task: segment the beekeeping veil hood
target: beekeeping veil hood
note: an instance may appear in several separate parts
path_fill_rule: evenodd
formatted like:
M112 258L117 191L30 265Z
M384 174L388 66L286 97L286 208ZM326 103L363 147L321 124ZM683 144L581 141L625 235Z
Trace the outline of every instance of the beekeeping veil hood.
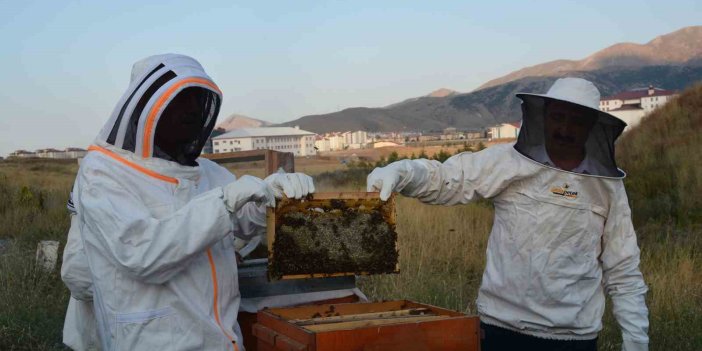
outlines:
M98 142L106 143L133 153L144 159L154 157L176 162L183 165L197 165L194 161L200 154L214 126L221 105L222 95L219 89L196 60L188 56L172 54L165 54L148 57L133 64L129 87L114 109L110 118L98 136ZM201 108L198 117L204 122L200 131L191 131L192 139L179 144L176 152L167 153L154 143L159 120L169 103L186 89L195 96Z
M625 122L609 114L599 110L600 93L593 83L579 78L561 78L556 81L546 94L519 93L515 95L522 100L523 119L515 149L525 156L538 162L541 154L545 152L546 135L545 130L545 118L546 106L553 101L560 101L576 105L590 112L589 116L594 122L587 138L585 145L586 158L596 165L589 170L589 175L612 177L623 177L625 173L616 167L614 146L615 141L621 134L626 126Z

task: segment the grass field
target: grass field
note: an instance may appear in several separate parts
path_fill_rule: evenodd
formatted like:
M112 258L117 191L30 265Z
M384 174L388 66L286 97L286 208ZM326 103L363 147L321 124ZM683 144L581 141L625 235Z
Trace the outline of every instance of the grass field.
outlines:
M627 134L618 145L620 167L629 172L626 182L642 254L641 268L649 288L647 299L650 315L651 350L702 350L702 199L702 154L700 150L702 118L702 87L697 87L653 115L638 128ZM39 240L60 240L62 250L68 227L68 217L65 204L77 167L74 162L38 161L0 161L0 239L10 239L12 244L0 256L0 350L44 350L61 349L61 331L68 294L57 273L43 274L33 266L34 251ZM484 265L487 238L492 224L493 210L489 202L453 207L429 206L412 199L398 198L398 224L401 274L360 278L360 287L372 299L411 299L473 314L475 310L475 301ZM296 170L316 175L318 190L365 190L365 169L348 169L333 157L320 160L296 159ZM600 337L600 350L620 350L620 332L608 308L605 317L605 325ZM236 174L247 173L257 175L258 165L229 165Z

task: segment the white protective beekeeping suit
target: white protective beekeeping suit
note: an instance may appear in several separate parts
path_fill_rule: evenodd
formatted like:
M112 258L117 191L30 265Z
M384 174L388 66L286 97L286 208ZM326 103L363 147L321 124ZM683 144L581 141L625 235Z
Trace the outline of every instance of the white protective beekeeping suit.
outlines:
M517 143L492 146L480 152L459 154L442 163L426 160L403 160L373 171L368 178L368 190L381 190L381 198L387 198L392 190L428 203L447 205L464 204L480 198L492 199L495 209L495 217L487 248L487 260L477 302L481 322L538 337L565 340L593 340L601 329L606 293L611 297L615 316L622 330L624 351L648 350L648 313L644 299L647 289L639 269L639 252L623 181L624 173L616 167L614 160L614 142L625 127L624 122L598 110L599 93L592 83L579 79L566 78L557 81L547 95L522 94L524 114L522 129ZM576 103L595 111L597 121L589 135L586 146L585 174L561 170L541 161L544 139L544 103L550 99Z
M150 57L134 65L130 86L81 164L71 197L75 211L64 255L62 276L72 295L64 330L64 339L72 348L85 349L97 346L89 334L91 317L96 321L100 348L107 350L201 349L241 350L241 335L236 320L239 303L234 236L248 240L264 232L265 209L249 200L267 201L267 194L259 193L261 181L245 176L238 181L230 172L208 160L197 158L197 166L184 166L154 145L154 137L161 114L170 101L186 88L201 89L204 127L197 137L182 148L185 159L198 156L214 125L221 101L221 93L196 60L186 56L169 54Z
M237 280L235 249L250 243L259 243L265 232L265 208L252 202L271 204L273 197L301 198L314 191L313 179L301 173L275 173L262 181L247 175L238 180L230 172L208 160L197 158L214 125L222 95L197 61L186 56L169 54L150 57L136 63L133 68L130 85L81 165L68 205L72 218L63 258L62 278L71 292L64 328L64 343L77 350L100 349L244 349L236 319L241 302ZM176 155L169 154L160 148L154 136L158 132L159 120L173 98L186 89L197 89L203 130L179 146ZM254 311L267 306L285 306L356 294L362 296L357 288L250 299L244 306Z
M71 194L67 205L70 215L71 223L63 256L63 262L61 268L61 276L71 292L64 322L63 343L76 350L99 350L99 344L97 336L97 325L94 314L93 303L93 293L92 278L83 247L82 239L80 235L80 228Z

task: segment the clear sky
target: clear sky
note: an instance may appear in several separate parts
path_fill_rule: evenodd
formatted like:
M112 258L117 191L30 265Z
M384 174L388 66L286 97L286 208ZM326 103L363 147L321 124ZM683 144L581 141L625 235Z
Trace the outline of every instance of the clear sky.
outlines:
M644 42L686 26L702 24L702 1L458 1L452 2L430 1L172 1L0 1L0 76L4 84L0 88L0 156L17 149L85 147L92 141L127 86L132 62L149 55L169 52L186 54L197 58L225 93L220 119L235 113L280 123L310 114L326 113L354 106L380 107L444 87L466 92L491 79L523 67L561 58L579 59L617 42Z

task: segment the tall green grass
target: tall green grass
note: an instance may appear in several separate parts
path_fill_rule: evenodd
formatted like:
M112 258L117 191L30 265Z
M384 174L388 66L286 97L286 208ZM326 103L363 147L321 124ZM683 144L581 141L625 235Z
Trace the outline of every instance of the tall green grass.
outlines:
M649 223L671 223L677 225L700 225L702 221L702 158L702 84L699 84L645 118L638 127L625 134L617 146L618 161L621 167L630 174L625 181L631 205L635 210L633 214L635 222L639 226Z
M414 199L398 198L397 207L397 227L400 256L400 274L379 276L360 277L360 288L370 297L376 300L389 299L408 299L436 305L472 314L477 313L474 304L485 263L485 252L488 236L492 223L493 210L489 204L446 207L425 205Z
M488 205L478 204L450 207L424 205L415 200L400 198L397 206L401 273L396 275L361 277L359 286L369 297L375 300L406 298L469 313L476 313L475 299L484 267L487 239L492 225L493 211ZM702 264L699 253L702 249L702 231L684 230L667 224L647 225L638 231L641 254L641 269L649 288L647 302L650 313L650 325L651 350L702 350ZM607 301L608 306L604 321L604 329L600 335L600 350L619 350L621 346L620 330L611 314L611 302Z
M38 350L61 349L62 326L69 295L60 278L58 266L54 272L46 273L35 265L35 254L38 242L42 240L58 240L62 251L69 225L69 220L66 203L77 167L75 162L25 160L21 161L8 161L0 163L0 239L10 240L9 248L0 255L0 350Z
M642 253L642 270L650 290L647 297L650 310L652 349L669 350L702 350L702 249L702 84L698 84L644 119L638 127L625 134L617 146L617 155L620 166L629 174L625 182Z

